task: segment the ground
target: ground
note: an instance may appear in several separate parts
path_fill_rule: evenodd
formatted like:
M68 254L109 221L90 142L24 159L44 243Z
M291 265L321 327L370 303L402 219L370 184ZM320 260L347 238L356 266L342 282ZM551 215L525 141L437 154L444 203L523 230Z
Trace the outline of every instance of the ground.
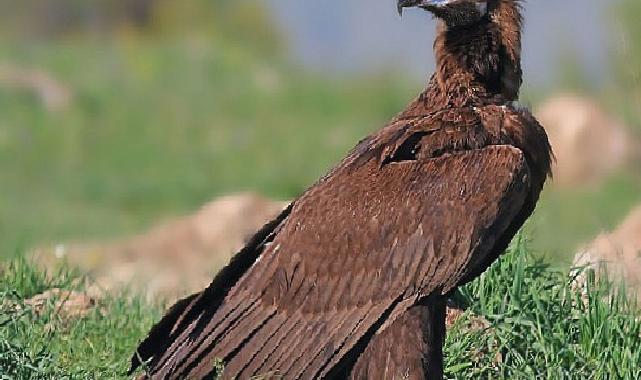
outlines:
M459 304L466 305L467 309L449 331L446 343L446 375L448 379L624 379L638 379L641 375L641 323L635 308L620 291L603 280L595 281L593 275L587 275L583 283L573 282L575 275L549 267L532 256L523 237L519 237L507 254L484 275L460 291L454 300ZM0 371L6 378L23 379L50 379L125 378L129 359L137 343L160 316L165 306L151 304L132 294L92 294L93 302L86 303L86 311L70 314L58 297L62 294L87 294L91 284L79 279L78 274L67 270L47 274L22 258L4 265L0 275L0 326ZM47 293L51 296L48 302L33 303L33 297L55 288L61 290Z

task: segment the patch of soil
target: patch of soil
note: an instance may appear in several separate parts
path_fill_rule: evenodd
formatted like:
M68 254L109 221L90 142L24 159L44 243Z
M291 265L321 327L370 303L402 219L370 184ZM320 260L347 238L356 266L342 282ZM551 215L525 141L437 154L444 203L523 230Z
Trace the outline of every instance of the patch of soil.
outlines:
M66 318L79 318L83 317L96 306L96 300L85 293L76 291L63 290L58 288L53 288L24 301L24 305L32 309L37 314L42 313L47 306L53 304L56 313Z
M449 300L448 301L446 312L446 318L445 323L448 330L454 326L465 313L466 309L457 305L453 301ZM491 327L490 322L482 316L474 315L470 315L467 320L465 325L459 327L468 332L477 332L485 330Z

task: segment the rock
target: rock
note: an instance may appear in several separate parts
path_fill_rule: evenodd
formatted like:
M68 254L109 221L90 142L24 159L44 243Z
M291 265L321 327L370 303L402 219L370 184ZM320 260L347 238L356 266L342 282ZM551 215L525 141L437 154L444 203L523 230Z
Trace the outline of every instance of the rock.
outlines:
M89 273L95 282L95 286L107 290L129 287L142 291L150 298L166 298L173 299L201 289L208 285L214 275L244 244L261 226L276 216L286 207L287 202L272 201L251 193L244 193L219 198L207 204L193 214L164 222L142 234L108 244L91 244L61 245L38 253L39 260L53 265L63 260Z
M586 267L599 270L604 269L611 280L617 281L622 279L629 286L638 290L641 286L641 206L638 206L613 232L600 234L595 240L580 250L575 256L574 265L578 267Z
M246 193L222 197L205 205L195 214L164 223L151 229L149 232L125 242L121 247L127 256L132 257L148 256L153 252L154 259L164 259L180 263L185 259L213 253L229 255L241 248L244 243L264 224L274 217L287 206L287 202L274 202L254 194Z
M572 186L597 183L624 165L631 154L633 144L627 128L620 122L606 113L601 106L592 100L574 95L560 95L552 98L542 104L535 112L538 119L545 128L547 132L557 160L554 170L554 186Z

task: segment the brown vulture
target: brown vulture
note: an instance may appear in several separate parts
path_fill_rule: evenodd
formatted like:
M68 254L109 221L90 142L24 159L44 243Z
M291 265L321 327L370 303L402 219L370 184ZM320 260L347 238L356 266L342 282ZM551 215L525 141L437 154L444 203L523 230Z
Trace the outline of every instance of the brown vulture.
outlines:
M208 288L176 303L140 345L132 360L132 370L144 363L144 379L248 378L258 375L298 379L440 379L443 375L442 349L445 332L444 320L447 294L479 275L500 255L534 209L545 180L550 174L551 151L545 131L530 113L516 103L521 82L520 3L516 0L399 0L398 8L419 6L439 18L439 31L435 42L436 70L423 92L383 128L360 142L339 164L292 203L280 216L262 228L216 277ZM216 374L216 360L224 361L224 373Z

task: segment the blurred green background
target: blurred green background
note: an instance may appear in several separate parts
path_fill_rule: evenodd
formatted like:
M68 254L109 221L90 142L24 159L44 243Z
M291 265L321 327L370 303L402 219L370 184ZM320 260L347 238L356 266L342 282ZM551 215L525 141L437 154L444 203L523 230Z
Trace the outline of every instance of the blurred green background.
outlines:
M276 18L270 4L258 1L82 0L0 0L0 145L0 256L8 257L35 247L70 241L92 241L109 239L143 231L160 219L188 213L216 196L248 189L278 199L292 199L337 162L361 137L380 127L421 89L425 81L403 70L385 69L343 72L311 69L297 59L282 18ZM629 141L638 138L641 131L641 22L641 3L636 0L608 1L602 23L613 30L606 59L610 72L606 80L591 79L580 67L580 58L560 46L558 59L549 62L554 79L545 84L529 83L522 98L535 108L558 93L574 92L590 99L624 123ZM634 158L608 172L600 181L547 188L537 214L527 227L537 251L567 265L577 248L602 230L615 227L641 199L641 176L638 159Z

